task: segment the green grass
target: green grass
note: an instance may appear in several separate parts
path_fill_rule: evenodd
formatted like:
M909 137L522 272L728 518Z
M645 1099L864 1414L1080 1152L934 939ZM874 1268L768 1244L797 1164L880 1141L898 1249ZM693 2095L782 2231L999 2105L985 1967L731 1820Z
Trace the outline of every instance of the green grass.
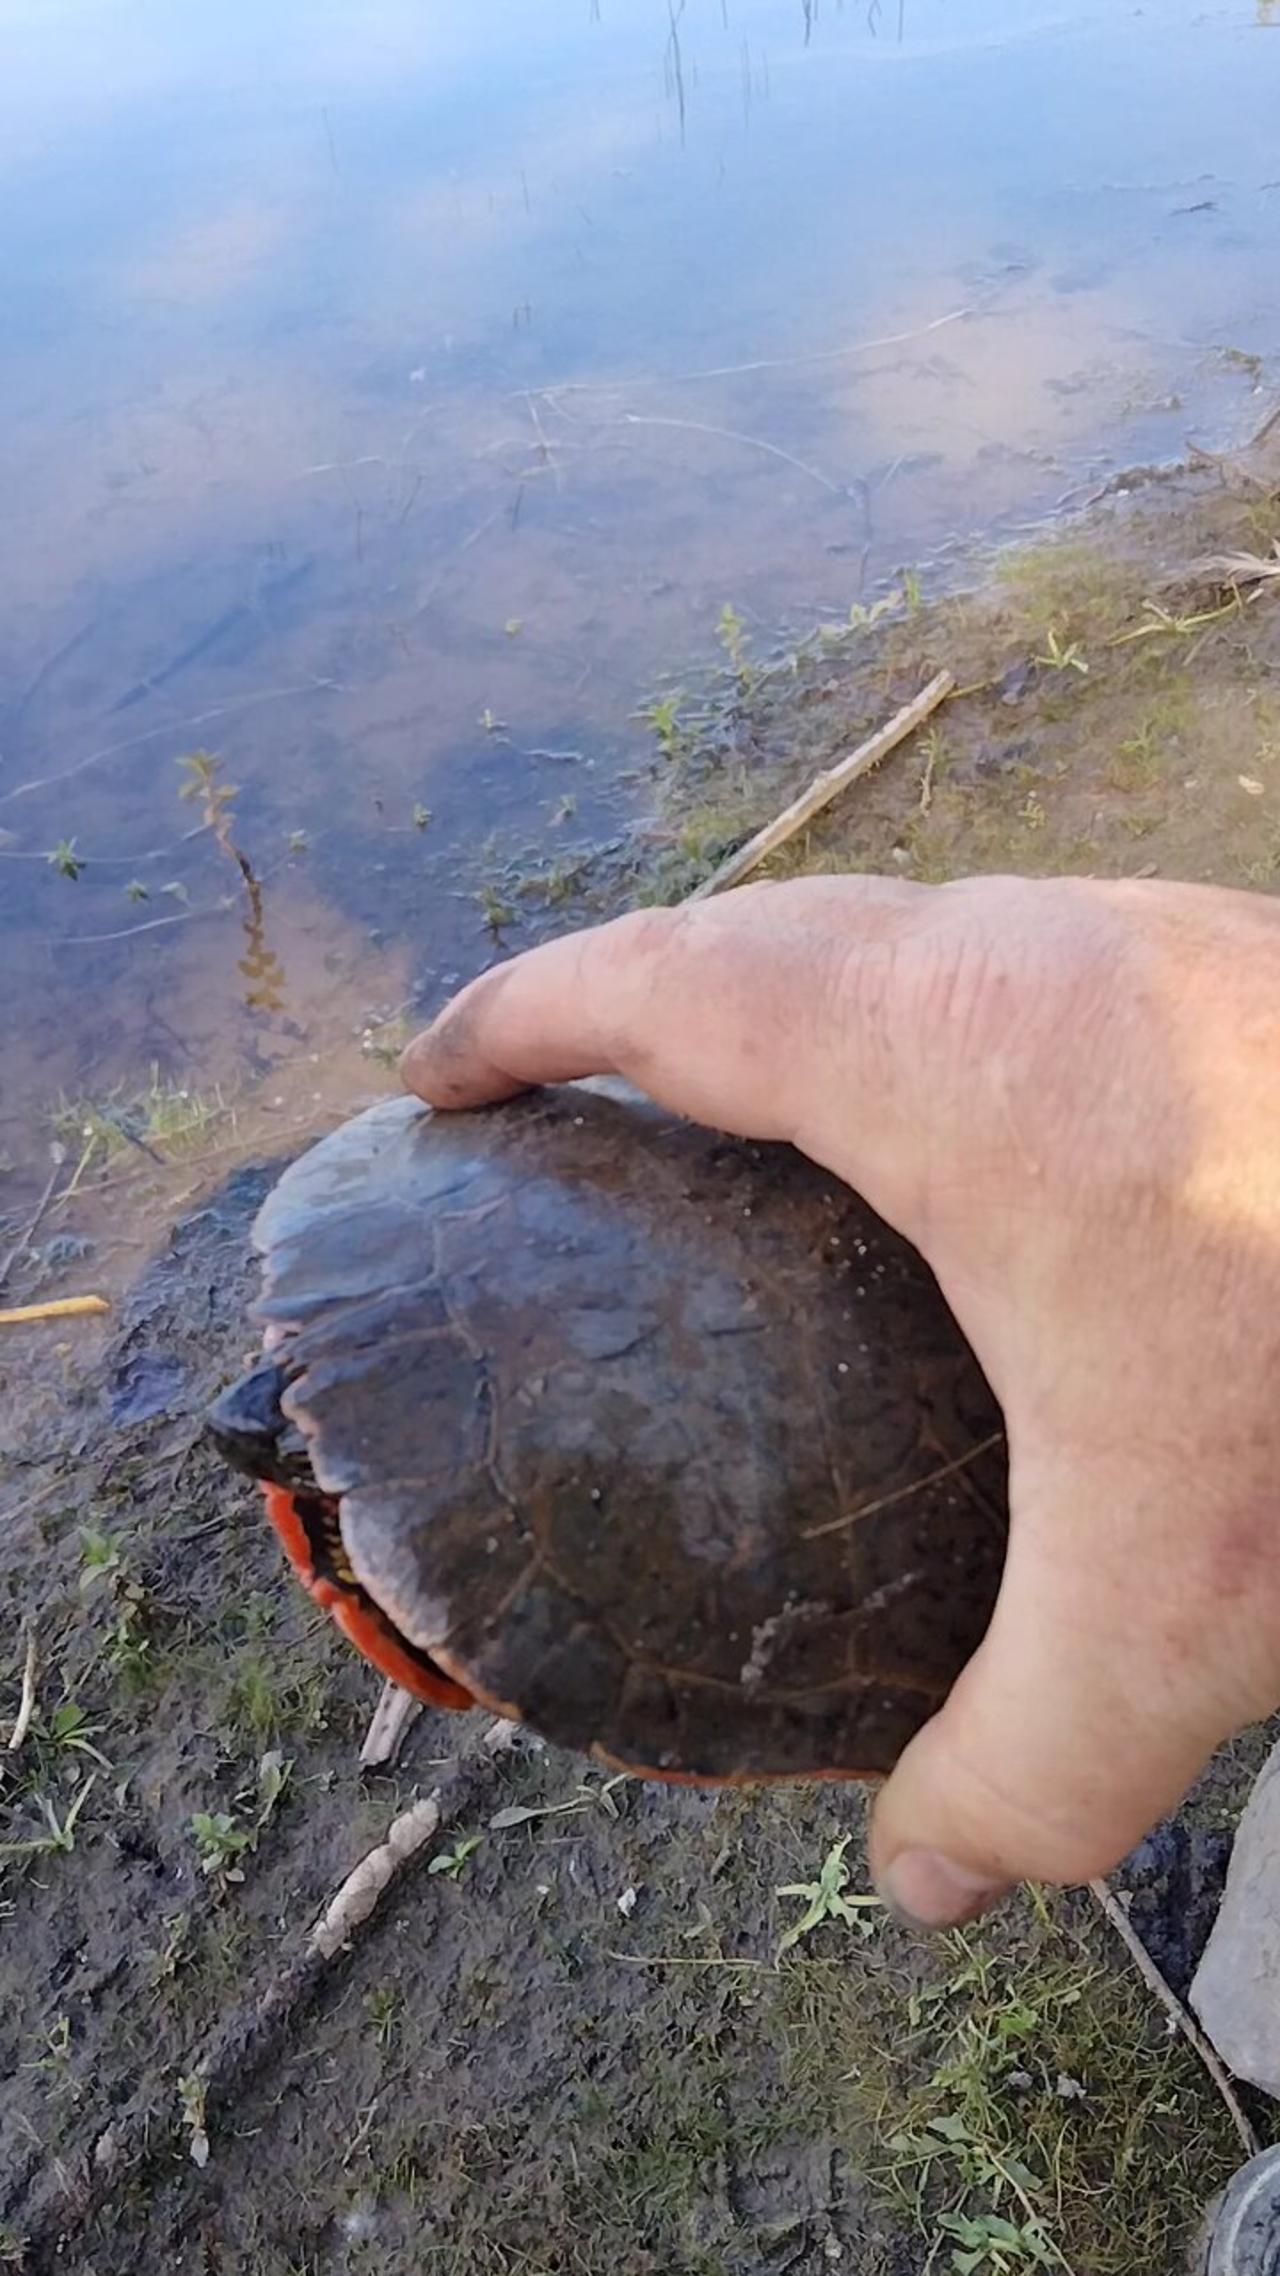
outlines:
M1024 2269L1070 2269L1078 2276L1138 2276L1174 2270L1205 2204L1237 2160L1231 2127L1193 2052L1176 2037L1124 1959L1069 1897L1048 1904L1029 1891L984 1930L955 1933L937 1946L906 1948L893 1932L856 1971L845 1961L797 1959L783 1971L781 2006L789 2078L797 2095L828 2109L894 2217L936 2252L935 2265L959 2276L1020 2276Z
M332 1680L326 1661L299 1667L299 1647L292 1643L269 1643L250 1640L218 1659L225 1686L218 1719L237 1740L261 1748L287 1734L312 1736L326 1729Z
M219 1126L233 1115L232 1105L219 1085L203 1089L164 1074L153 1062L146 1085L131 1091L122 1086L97 1099L87 1096L60 1098L51 1115L52 1132L78 1164L73 1184L92 1168L101 1168L136 1150L149 1150L165 1158L199 1152Z

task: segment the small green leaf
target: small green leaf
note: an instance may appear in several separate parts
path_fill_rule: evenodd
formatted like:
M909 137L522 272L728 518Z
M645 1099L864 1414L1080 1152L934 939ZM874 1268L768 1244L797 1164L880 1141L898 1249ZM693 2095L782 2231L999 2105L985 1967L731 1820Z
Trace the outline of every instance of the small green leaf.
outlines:
M452 1851L439 1852L430 1860L427 1870L429 1876L444 1875L455 1878L460 1874L468 1859L481 1844L483 1836L478 1834L461 1837Z
M48 863L59 875L76 882L86 866L86 859L78 853L75 838L61 840L46 857Z

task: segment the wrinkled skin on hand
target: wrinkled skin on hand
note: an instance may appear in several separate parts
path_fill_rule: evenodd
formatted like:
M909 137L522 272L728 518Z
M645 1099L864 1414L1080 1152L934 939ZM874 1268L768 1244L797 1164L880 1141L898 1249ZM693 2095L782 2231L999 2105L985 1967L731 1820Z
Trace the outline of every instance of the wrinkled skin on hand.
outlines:
M973 1917L1023 1877L1070 1883L1107 1871L1180 1796L1220 1741L1280 1703L1280 907L1265 898L1180 885L988 878L937 888L853 876L753 887L680 910L646 912L554 942L488 973L461 993L404 1055L404 1081L438 1108L465 1108L540 1082L614 1071L685 1114L751 1137L789 1140L860 1191L928 1257L1005 1410L1010 1444L1012 1533L1005 1579L988 1639L879 1795L871 1868L891 1903L927 1926Z

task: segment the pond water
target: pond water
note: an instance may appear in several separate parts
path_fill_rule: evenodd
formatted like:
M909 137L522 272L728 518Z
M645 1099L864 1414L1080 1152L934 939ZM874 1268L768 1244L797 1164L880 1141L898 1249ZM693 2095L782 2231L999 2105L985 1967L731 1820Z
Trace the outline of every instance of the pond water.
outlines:
M161 1153L177 1091L290 1125L355 1093L362 1029L499 953L475 893L490 833L564 863L630 798L653 743L635 712L711 652L726 602L758 643L868 599L906 566L935 581L973 542L1023 527L1128 465L1238 438L1268 409L1280 334L1280 9L1167 0L1149 8L941 0L405 0L9 0L0 117L4 521L0 569L0 1214L43 1184L55 1104L156 1099L140 1126Z

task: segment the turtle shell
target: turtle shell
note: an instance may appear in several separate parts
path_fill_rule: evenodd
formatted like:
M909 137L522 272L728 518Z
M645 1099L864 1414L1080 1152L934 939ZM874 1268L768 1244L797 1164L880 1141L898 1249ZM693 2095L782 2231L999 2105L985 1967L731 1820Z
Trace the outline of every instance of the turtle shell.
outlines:
M841 1183L786 1146L745 1143L682 1121L616 1086L567 1085L477 1113L438 1116L409 1098L388 1099L340 1129L290 1167L261 1210L253 1233L265 1270L261 1303L294 1465L304 1459L339 1529L344 1567L390 1631L460 1691L568 1746L652 1775L721 1781L882 1774L941 1700L987 1628L1002 1568L1008 1514L1003 1426L994 1397L923 1259Z

